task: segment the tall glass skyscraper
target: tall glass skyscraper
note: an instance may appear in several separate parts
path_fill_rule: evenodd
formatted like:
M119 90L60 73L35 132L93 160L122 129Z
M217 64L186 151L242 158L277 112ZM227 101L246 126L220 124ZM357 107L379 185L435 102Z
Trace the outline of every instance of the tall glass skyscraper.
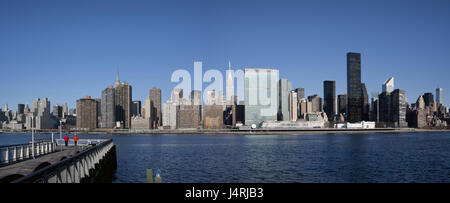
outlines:
M324 81L324 110L327 115L327 116L330 121L333 120L334 115L337 113L336 106L336 82L334 81Z
M286 121L290 120L289 117L289 96L290 92L292 89L292 83L287 80L288 79L283 78L279 80L278 87L278 97L279 101L278 106L278 120L282 121Z
M256 125L258 128L263 121L277 121L278 99L278 90L277 85L279 76L278 74L278 70L272 69L245 69L244 74L245 82L244 89L245 111L245 125L249 126Z
M436 91L436 100L437 104L443 104L443 88L437 88Z
M430 106L434 104L434 97L432 93L428 92L427 94L426 92L423 96L425 102L425 106Z
M347 53L347 85L348 105L347 112L348 110L347 121L350 122L358 122L362 121L362 103L363 105L361 86L361 53Z

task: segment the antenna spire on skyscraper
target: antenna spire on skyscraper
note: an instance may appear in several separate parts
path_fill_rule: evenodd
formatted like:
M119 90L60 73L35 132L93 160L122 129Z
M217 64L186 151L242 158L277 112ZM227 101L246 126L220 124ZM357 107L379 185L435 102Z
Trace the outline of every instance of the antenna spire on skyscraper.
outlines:
M119 73L119 69L117 67L117 72L116 81L115 85L116 87L120 85Z

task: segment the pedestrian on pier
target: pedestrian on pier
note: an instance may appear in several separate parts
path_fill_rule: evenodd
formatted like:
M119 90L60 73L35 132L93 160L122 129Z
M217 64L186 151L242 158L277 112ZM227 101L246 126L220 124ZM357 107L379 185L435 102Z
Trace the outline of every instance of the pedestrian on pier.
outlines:
M67 148L68 144L69 138L66 134L64 137L65 145Z
M75 134L73 138L75 146L77 146L77 142L79 139L77 135Z

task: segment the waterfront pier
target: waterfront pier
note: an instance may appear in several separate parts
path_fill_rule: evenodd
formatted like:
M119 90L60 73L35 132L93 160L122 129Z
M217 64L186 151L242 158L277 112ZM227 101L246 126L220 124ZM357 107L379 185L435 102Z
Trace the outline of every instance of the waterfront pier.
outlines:
M76 146L71 142L65 147L64 141L58 139L53 141L44 141L36 142L34 149L31 144L0 146L0 183L78 183L101 182L111 182L117 167L116 152L115 146L112 139L80 139Z

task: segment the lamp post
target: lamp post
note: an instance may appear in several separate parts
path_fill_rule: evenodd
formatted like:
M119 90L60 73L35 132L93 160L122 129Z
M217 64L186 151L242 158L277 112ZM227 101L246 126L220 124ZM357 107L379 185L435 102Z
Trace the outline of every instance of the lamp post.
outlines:
M35 158L35 154L34 143L34 116L32 116L31 119L32 137L32 155L33 159Z
M60 127L59 125L60 129L60 139L62 139L62 120L60 120Z

